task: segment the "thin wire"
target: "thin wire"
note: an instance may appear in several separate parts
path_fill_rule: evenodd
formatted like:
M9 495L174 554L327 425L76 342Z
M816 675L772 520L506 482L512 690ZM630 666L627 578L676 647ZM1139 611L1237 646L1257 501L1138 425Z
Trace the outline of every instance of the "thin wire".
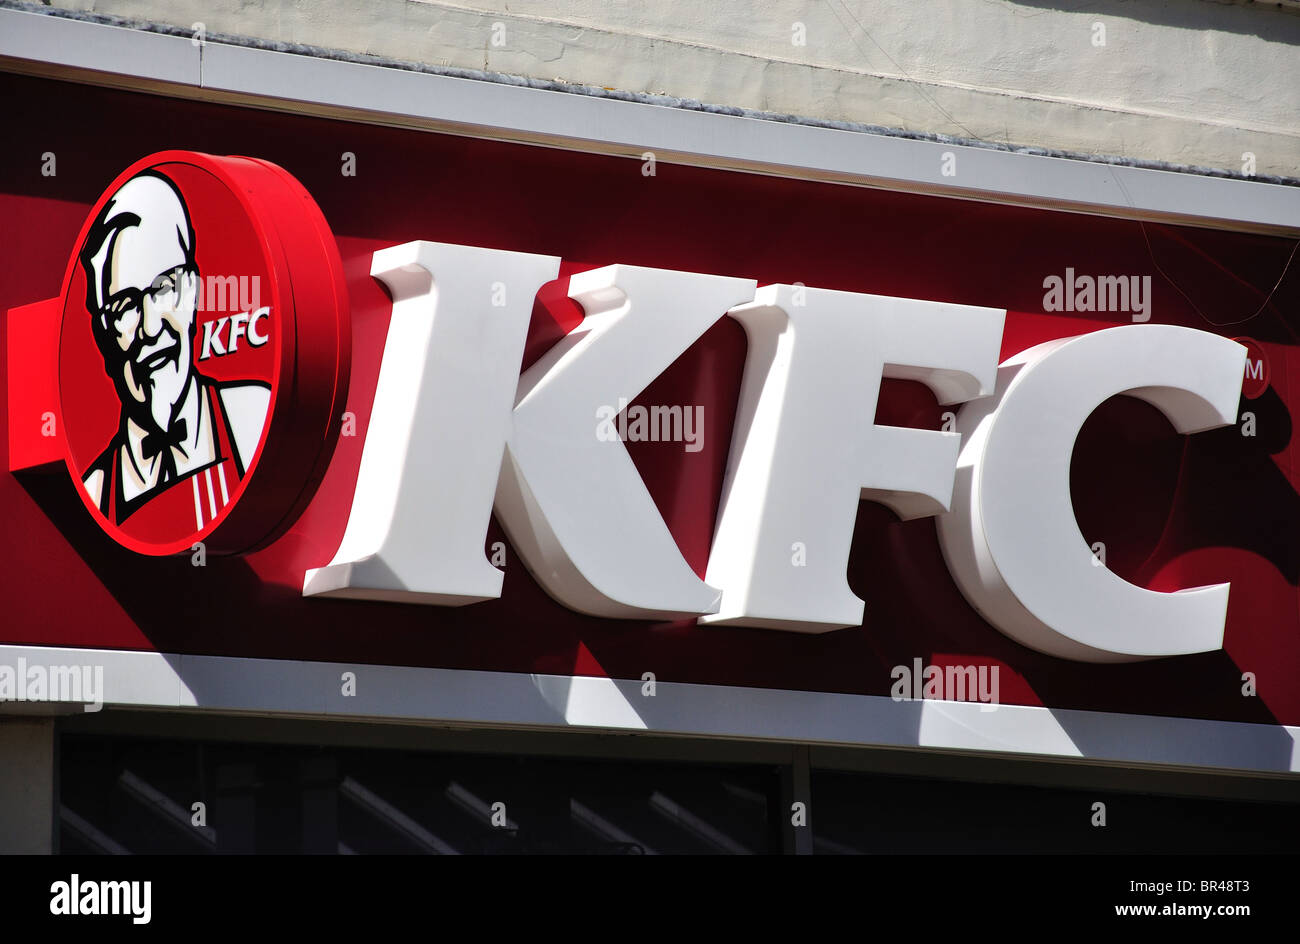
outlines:
M1258 317L1268 306L1288 273L1300 247L1300 238L1296 241L1286 263L1273 286L1255 312L1243 319L1224 322L1217 322L1207 316L1191 298L1160 265L1156 259L1144 220L1138 219L1139 224L1152 264L1160 274L1184 299L1203 321L1217 328L1239 325ZM1130 208L1137 209L1122 179L1114 171L1114 167L1109 167L1110 175L1123 195ZM1279 322L1293 338L1300 340L1300 338L1279 311Z
M1218 328L1242 324L1259 316L1268 306L1288 273L1300 247L1300 239L1297 240L1280 274L1261 304L1251 315L1236 321L1217 322L1207 316L1183 289L1165 272L1156 259L1144 221L1138 220L1153 265L1162 276L1187 302L1198 315L1207 323ZM1293 337L1297 337L1296 333L1279 313L1279 320Z

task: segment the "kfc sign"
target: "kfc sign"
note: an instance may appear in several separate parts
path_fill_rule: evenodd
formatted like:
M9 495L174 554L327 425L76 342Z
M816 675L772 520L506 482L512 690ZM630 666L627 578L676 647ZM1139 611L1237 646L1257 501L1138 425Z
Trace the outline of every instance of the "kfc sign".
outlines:
M350 342L346 291L336 245L319 210L300 184L277 166L253 159L164 151L130 167L109 187L89 215L69 264L60 298L18 310L10 328L33 339L33 359L13 365L40 390L46 383L39 353L53 344L57 353L57 403L65 461L92 516L114 540L141 554L161 555L190 550L199 541L215 553L242 553L274 537L305 505L325 468L348 377ZM23 406L49 406L29 392L14 405L11 428L28 420Z
M1145 399L1186 434L1235 423L1247 348L1208 332L1155 323L1123 326L1040 344L999 363L1005 311L618 264L573 275L567 292L586 312L581 325L520 373L534 296L560 273L557 257L430 242L411 242L374 253L370 272L390 289L392 315L346 531L332 561L305 574L304 594L457 606L500 597L503 579L483 551L493 513L536 580L569 609L609 618L678 619L814 633L862 624L866 604L849 589L846 571L858 501L883 502L904 518L935 516L945 560L967 601L995 627L1028 647L1063 658L1104 663L1220 649L1229 589L1225 583L1165 593L1139 588L1099 565L1074 518L1068 473L1076 436L1093 409L1117 393ZM92 212L65 280L58 371L69 466L100 525L121 544L144 553L172 553L204 538L233 553L265 540L302 508L328 454L347 379L347 310L334 243L311 199L282 170L256 160L173 153L155 156L124 173ZM710 559L703 578L688 565L619 437L597 435L598 419L635 398L723 316L744 325L748 352ZM881 379L918 380L958 410L955 430L883 427L874 422ZM227 282L237 310L218 314L202 279L211 272L263 278L261 299Z

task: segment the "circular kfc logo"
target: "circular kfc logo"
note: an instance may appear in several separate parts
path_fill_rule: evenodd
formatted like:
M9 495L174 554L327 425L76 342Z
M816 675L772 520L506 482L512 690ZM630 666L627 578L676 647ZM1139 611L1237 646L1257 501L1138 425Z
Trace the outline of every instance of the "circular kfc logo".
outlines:
M59 348L59 387L69 469L79 483L83 499L103 529L120 544L140 553L158 555L188 550L198 541L217 554L247 551L275 537L302 510L321 478L333 445L334 418L345 397L350 350L347 297L336 243L312 197L282 168L257 159L165 151L138 162L116 179L90 213L65 277Z

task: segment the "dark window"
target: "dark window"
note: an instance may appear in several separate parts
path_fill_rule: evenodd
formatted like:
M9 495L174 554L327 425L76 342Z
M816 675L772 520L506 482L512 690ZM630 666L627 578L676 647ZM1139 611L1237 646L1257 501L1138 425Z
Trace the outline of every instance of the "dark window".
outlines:
M1300 804L1249 802L1092 790L1079 790L815 770L812 774L814 849L815 854L974 853L1116 853L1193 854L1293 852L1300 837ZM1093 826L1095 802L1104 804L1105 826Z
M617 854L769 853L781 850L774 817L779 779L775 768L375 750L349 750L68 736L62 742L60 844L62 852L202 853ZM205 825L196 827L196 803L202 803Z

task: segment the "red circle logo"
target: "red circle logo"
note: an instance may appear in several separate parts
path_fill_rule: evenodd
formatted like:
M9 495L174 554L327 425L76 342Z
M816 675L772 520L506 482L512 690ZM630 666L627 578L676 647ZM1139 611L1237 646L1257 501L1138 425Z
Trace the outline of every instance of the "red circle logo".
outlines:
M305 506L324 472L338 428L334 418L345 397L350 355L347 294L336 244L318 207L300 184L281 168L257 159L162 151L129 167L100 198L83 228L64 280L58 378L68 469L79 483L82 498L102 528L121 545L143 554L162 555L188 550L198 541L217 554L251 550L277 536Z

